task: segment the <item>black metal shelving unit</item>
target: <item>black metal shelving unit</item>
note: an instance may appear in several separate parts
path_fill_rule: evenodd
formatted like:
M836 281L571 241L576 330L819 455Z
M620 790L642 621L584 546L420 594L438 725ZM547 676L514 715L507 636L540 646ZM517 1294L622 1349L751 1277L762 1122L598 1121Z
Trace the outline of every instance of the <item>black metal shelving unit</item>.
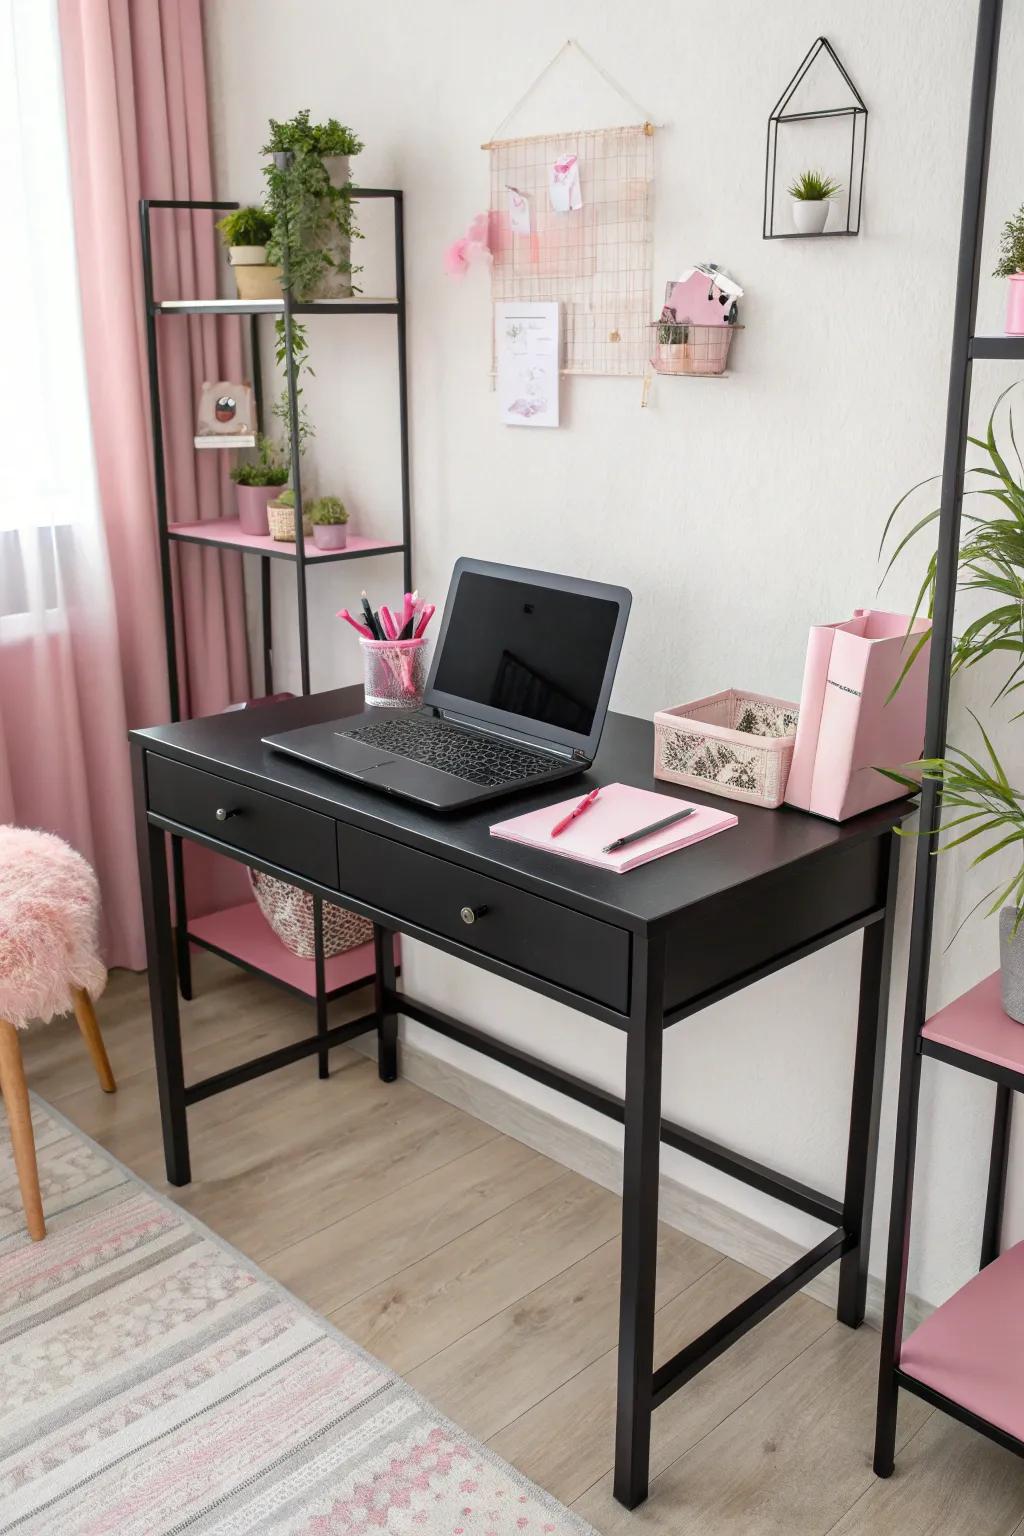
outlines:
M310 693L310 657L307 598L308 567L385 555L402 554L404 590L412 588L410 466L403 195L400 190L352 187L352 200L391 200L393 215L395 297L299 301L290 294L286 254L281 299L250 301L223 298L162 300L155 297L151 216L156 210L223 213L239 208L239 202L142 198L139 203L155 496L159 543L164 631L172 722L181 719L181 691L177 671L172 544L198 544L255 556L260 564L263 693L274 693L270 560L291 560L295 566L301 693ZM169 514L159 367L160 328L182 316L235 316L248 321L248 346L258 423L263 424L260 318L268 315L284 319L285 373L292 443L298 441L298 387L291 343L294 318L316 315L375 315L393 317L396 325L400 462L401 536L399 540L367 540L345 550L313 553L300 535L292 546L268 541L256 547L248 536L234 537L230 520L220 519L205 523L175 524ZM190 943L197 943L293 992L298 989L280 976L210 940L189 932L181 839L171 837L179 989L186 1000L192 997ZM323 917L320 899L314 899L315 991L297 990L315 1001L319 1033L327 1033L326 1006L336 997L371 979L375 972L333 988L328 985L322 943ZM295 454L291 478L295 496L296 529L301 532L303 515L301 462ZM320 1053L320 1074L327 1076L327 1047Z
M1000 1255L1001 1228L1013 1094L1024 1090L1024 1028L1009 1058L988 1050L980 1034L987 1018L1000 1016L995 984L984 983L929 1021L927 1003L937 867L939 784L926 780L922 790L897 1115L894 1173L883 1320L874 1467L883 1478L893 1472L898 1397L901 1387L1022 1456L1024 1441L994 1408L990 1414L977 1411L980 1401L994 1401L990 1383L1016 1371L1024 1411L1024 1363L1011 1338L981 1346L974 1354L975 1379L958 1391L947 1387L955 1378L941 1352L951 1339L971 1340L971 1307L980 1319L979 1340L987 1333L983 1313L1002 1283L1017 1287L1018 1262L998 1273L1012 1255ZM997 1083L979 1273L923 1325L918 1353L907 1351L903 1333L922 1063L925 1056ZM952 645L973 362L981 359L1024 360L1024 337L975 333L985 203L1002 10L1001 0L980 0L968 129L964 191L943 464L924 756L937 759L945 754ZM959 1028L943 1030L942 1021L956 1007ZM1020 1283L1019 1304L1024 1306L1024 1282Z

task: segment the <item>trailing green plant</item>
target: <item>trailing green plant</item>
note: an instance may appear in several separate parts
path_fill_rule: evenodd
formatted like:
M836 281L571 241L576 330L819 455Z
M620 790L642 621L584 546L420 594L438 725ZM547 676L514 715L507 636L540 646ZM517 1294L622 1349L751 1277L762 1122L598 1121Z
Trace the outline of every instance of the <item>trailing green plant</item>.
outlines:
M309 518L312 523L325 526L333 526L346 524L349 519L348 511L340 499L333 496L324 496L315 500L309 509Z
M935 781L941 786L942 838L934 852L942 853L984 837L989 844L972 858L969 868L974 869L1005 849L1018 846L1020 869L1007 884L997 883L978 900L961 923L960 928L985 903L991 901L984 914L991 917L1008 901L1015 907L1014 936L1024 921L1024 794L1012 787L991 741L978 719L971 713L984 741L988 764L953 746L945 758L925 759L914 765L923 780ZM916 793L921 788L920 780L892 770L879 770L891 779Z
M241 463L230 470L230 477L235 484L245 486L280 486L286 483L290 470L289 459L273 441L261 435L257 442L258 457L254 460Z
M819 171L813 170L804 170L791 184L788 190L790 197L797 201L817 201L828 200L836 196L841 190L841 183Z
M1004 223L1000 239L1000 258L993 275L997 277L1008 277L1024 271L1024 204L1019 210Z
M232 211L216 223L216 227L221 235L223 243L227 248L242 246L266 246L271 241L274 230L274 219L270 212L262 206L250 205Z
M354 274L350 258L334 254L329 247L333 241L343 251L361 236L355 222L350 184L334 186L324 161L327 156L356 156L364 147L356 135L333 118L325 124L310 124L308 108L285 123L270 119L270 133L262 153L271 156L289 154L290 162L280 164L272 157L265 168L269 204L275 226L268 248L268 260L285 267L287 285L297 300L308 299L331 268Z
M314 377L315 373L309 362L307 333L304 326L293 319L291 325L291 353L294 372L297 402L298 443L292 443L290 408L287 383L272 407L272 413L280 423L293 460L304 453L307 443L316 434L303 397L302 375ZM287 336L284 318L280 316L275 323L275 359L279 367L285 367L288 354Z
M1024 686L1024 464L1017 446L1012 410L1008 408L1008 439L1021 478L1015 478L996 439L996 417L1002 403L1020 381L1001 392L991 413L984 438L969 436L968 443L984 451L989 462L970 467L965 474L965 496L982 497L989 515L963 510L957 574L958 590L988 593L998 601L954 638L951 656L952 675L996 654L1008 654L1017 660L995 696L994 702ZM912 625L924 607L932 616L938 556L931 554L910 620ZM923 530L938 519L940 508L932 508L899 539L886 566L883 581L901 554ZM913 487L896 504L885 523L879 553L882 557L897 514L915 493L940 477L933 476ZM896 692L930 634L930 629L916 639L896 685Z

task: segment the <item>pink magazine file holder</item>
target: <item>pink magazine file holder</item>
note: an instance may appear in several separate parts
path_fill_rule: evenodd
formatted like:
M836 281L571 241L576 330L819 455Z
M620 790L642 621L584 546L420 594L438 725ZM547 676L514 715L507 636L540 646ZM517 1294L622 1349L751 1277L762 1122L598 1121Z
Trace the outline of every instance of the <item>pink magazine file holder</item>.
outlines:
M929 618L916 619L911 626L908 616L859 608L848 621L811 627L793 756L785 798L787 804L838 822L899 797L904 791L876 769L899 768L920 758L923 743L930 640L925 642L893 698L889 697L920 636L931 628Z

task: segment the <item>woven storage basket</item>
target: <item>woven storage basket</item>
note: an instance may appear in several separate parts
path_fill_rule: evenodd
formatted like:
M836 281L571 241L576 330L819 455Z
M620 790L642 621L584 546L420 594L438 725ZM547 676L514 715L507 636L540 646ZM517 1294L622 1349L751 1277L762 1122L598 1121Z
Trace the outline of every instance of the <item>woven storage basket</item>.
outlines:
M797 705L765 695L729 690L656 714L654 777L774 809L783 802L792 758L798 712Z
M260 871L249 869L249 875L254 895L264 917L277 936L288 949L302 958L313 959L315 953L314 936L313 899L312 894ZM325 901L323 905L323 937L325 958L329 958L369 942L373 936L373 927L370 921L333 903Z

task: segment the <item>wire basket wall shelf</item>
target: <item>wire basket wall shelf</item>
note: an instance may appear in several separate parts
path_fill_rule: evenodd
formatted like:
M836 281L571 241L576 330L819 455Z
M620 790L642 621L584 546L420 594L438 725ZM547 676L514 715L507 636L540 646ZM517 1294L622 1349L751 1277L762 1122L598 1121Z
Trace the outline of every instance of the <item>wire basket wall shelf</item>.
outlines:
M650 323L650 363L655 372L662 375L724 377L734 332L744 328L738 325L710 325L673 322L659 320Z
M845 67L826 37L820 36L813 44L773 109L768 121L766 148L763 239L818 239L831 236L855 236L860 233L868 109ZM809 234L779 227L778 158L780 127L840 120L849 120L849 154L845 220L841 227L826 228L820 233ZM830 65L851 98L843 105L794 110L794 100L819 60Z

